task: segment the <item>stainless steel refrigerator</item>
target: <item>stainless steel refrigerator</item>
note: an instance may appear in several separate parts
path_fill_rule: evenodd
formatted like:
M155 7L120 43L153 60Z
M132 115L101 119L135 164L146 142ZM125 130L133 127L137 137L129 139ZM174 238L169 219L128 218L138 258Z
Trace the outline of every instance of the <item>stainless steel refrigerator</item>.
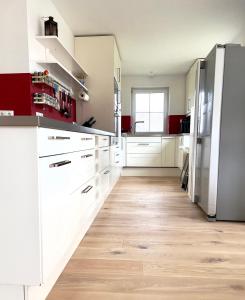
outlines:
M201 64L199 86L199 94L197 102L198 110L196 148L195 177L194 193L196 201L206 214L209 220L218 220L245 221L245 48L240 45L216 45Z

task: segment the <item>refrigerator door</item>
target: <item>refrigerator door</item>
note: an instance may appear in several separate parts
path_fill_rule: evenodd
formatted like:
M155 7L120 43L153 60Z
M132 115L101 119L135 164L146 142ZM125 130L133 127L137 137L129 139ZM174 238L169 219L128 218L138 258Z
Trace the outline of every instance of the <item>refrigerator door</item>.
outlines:
M222 108L221 129L220 137L219 176L217 204L217 219L224 220L245 221L245 142L245 56L245 47L241 47L240 45L228 45L226 48L225 59L224 82Z
M221 109L224 57L224 48L216 46L209 54L205 61L205 72L202 73L203 78L202 79L200 88L198 128L198 134L197 155L198 159L196 176L197 188L196 193L199 206L202 208L209 217L216 217L216 211L217 186L218 176L218 166L219 144L220 113Z

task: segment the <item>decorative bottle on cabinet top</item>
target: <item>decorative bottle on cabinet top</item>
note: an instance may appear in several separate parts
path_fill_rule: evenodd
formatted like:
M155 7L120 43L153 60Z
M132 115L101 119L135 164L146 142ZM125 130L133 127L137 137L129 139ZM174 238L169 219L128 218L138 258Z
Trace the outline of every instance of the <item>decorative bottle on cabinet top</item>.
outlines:
M48 20L44 22L45 32L45 36L57 36L58 38L58 26L57 22L55 22L53 17L51 16L50 15Z

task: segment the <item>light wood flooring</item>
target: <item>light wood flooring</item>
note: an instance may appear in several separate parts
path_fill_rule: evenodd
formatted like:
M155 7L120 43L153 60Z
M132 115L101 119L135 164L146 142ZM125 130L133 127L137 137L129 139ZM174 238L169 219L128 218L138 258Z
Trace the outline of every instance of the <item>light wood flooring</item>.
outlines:
M142 177L122 177L109 196L99 214L54 287L47 299L52 300L195 300L245 300L245 227L244 223L218 222L207 222L199 208L188 200L186 193L181 190L177 178Z

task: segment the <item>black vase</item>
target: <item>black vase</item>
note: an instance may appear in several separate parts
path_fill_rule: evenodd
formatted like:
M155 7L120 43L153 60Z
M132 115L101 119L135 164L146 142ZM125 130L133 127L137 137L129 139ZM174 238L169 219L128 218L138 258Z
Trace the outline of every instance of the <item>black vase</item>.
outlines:
M45 30L45 36L57 36L58 38L58 26L57 22L55 22L53 17L50 16L48 20L44 22Z

